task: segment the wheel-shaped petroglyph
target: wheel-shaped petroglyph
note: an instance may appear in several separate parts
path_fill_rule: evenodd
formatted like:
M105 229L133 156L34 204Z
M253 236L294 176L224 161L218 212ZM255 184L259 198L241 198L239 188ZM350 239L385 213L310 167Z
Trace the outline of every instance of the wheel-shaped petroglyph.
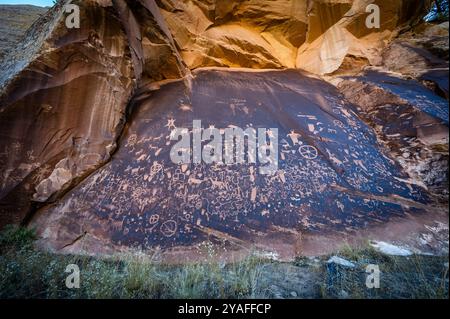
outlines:
M318 156L318 151L314 146L308 145L304 145L299 148L299 152L304 158L312 160L312 159L316 159Z
M162 170L163 166L157 162L154 162L151 168L151 174L155 175L156 174Z
M172 237L176 233L178 225L177 225L176 221L172 220L168 220L163 223L160 228L162 234L167 237Z

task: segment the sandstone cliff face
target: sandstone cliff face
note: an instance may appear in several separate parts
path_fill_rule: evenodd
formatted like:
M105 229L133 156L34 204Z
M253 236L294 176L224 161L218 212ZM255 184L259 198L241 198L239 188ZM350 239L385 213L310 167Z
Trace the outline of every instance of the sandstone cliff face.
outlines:
M108 160L115 148L116 141L123 127L127 104L139 79L159 80L172 77L178 78L184 76L182 63L178 57L171 38L160 17L156 7L150 6L148 1L143 5L133 2L133 7L122 1L113 3L109 1L81 1L81 29L66 29L62 1L43 18L37 21L15 54L4 62L5 71L0 79L2 90L0 116L0 133L3 137L0 164L2 175L0 198L2 197L1 218L4 222L21 221L32 208L30 200L39 203L50 201L91 171ZM140 14L136 18L132 10Z
M380 55L386 44L396 35L400 28L418 19L427 5L427 1L374 1L359 0L355 1L332 1L314 2L309 13L310 19L310 30L314 30L308 37L307 41L298 49L296 67L318 74L329 74L339 69L345 59L356 60L366 60L367 64L376 65L381 62ZM366 28L366 23L370 10L369 4L374 4L380 6L380 28Z
M293 0L271 1L190 1L185 3L181 1L174 2L170 1L159 1L164 16L181 50L181 54L189 67L194 68L205 66L244 67L253 68L270 68L295 67L296 49L305 41L307 32L307 2Z
M327 74L336 71L347 57L366 59L373 63L389 39L396 35L397 28L417 19L427 6L427 1L416 1L324 0L320 1L286 0L277 1L265 0L239 1L182 1L160 0L159 4L186 63L191 69L206 66L262 68L300 68L316 74ZM369 29L364 25L368 14L365 9L371 2L381 6L382 22L379 29Z
M1 99L0 120L0 133L2 137L1 165L2 179L1 196L2 200L1 221L21 221L32 207L30 201L43 202L50 200L81 177L108 159L115 146L115 141L123 123L125 108L133 88L133 68L129 46L119 18L111 9L86 0L82 10L84 28L73 32L66 28L63 19L62 4L52 9L46 17L38 21L30 31L17 54L9 62L8 78L2 77L4 85Z
M39 229L43 244L48 249L67 252L109 253L126 247L151 251L161 249L171 258L177 258L177 247L185 247L180 253L196 257L203 241L210 239L220 246L226 241L225 250L230 251L248 248L253 244L287 257L301 253L302 233L320 233L337 234L366 227L366 223L382 223L415 212L423 212L430 198L422 188L409 182L407 174L399 172L398 165L384 157L373 133L355 114L348 103L341 100L336 89L330 85L297 71L276 71L259 73L215 71L194 72L190 102L186 101L183 81L164 86L150 97L137 96L132 120L112 161L87 178L55 205L41 210L30 224ZM222 165L195 164L179 166L170 161L169 153L176 141L170 141L171 129L177 127L192 129L194 119L202 119L204 128L213 125L218 128L237 127L252 127L277 128L280 139L280 152L279 169L274 176L259 173L260 164Z
M449 176L441 174L448 165L448 51L448 25L411 27L425 12L428 1L308 0L190 0L86 0L73 2L81 7L81 29L67 29L63 7L68 1L61 1L29 29L23 41L0 64L0 227L9 223L31 224L37 228L44 247L65 252L109 253L128 248L177 250L181 247L196 245L209 238L216 242L228 241L233 248L254 243L293 255L300 252L301 234L326 232L340 234L418 212L433 211L434 194L442 195ZM282 174L272 179L252 176L257 167L232 168L177 167L170 163L168 137L171 126L188 126L194 118L203 119L206 125L278 127L283 137ZM365 25L367 4L379 4L381 11L381 29L368 29ZM279 71L256 73L244 68L258 70L275 69ZM226 72L227 68L241 68L239 72Z

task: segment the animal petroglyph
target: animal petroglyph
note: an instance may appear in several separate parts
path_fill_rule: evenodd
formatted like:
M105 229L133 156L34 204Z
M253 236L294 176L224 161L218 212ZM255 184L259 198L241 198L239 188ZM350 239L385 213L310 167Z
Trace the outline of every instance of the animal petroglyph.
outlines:
M351 112L343 112L342 102L329 96L334 89L323 82L287 70L280 81L286 81L322 96L332 111L325 111L298 92L281 87L274 91L265 89L281 74L268 72L258 74L259 81L249 81L249 74L237 72L205 72L198 73L192 84L191 110L187 112L179 108L185 92L182 82L164 86L149 97L145 97L135 109L134 119L112 160L76 187L58 204L40 216L69 215L72 211L84 211L75 222L94 228L98 220L109 220L116 226L104 230L102 235L116 245L144 249L195 245L216 233L222 233L233 238L249 240L257 234L266 233L271 229L289 229L295 232L346 232L389 220L393 216L403 216L419 209L371 197L394 195L412 202L427 203L427 194L421 188L402 182L406 178L380 150L374 133ZM185 128L192 132L194 119L201 119L207 127L265 127L278 129L278 136L283 137L279 146L281 156L276 174L264 175L259 172L260 164L249 162L227 164L185 163L179 165L170 161L170 150L176 141L170 141L168 131L176 126ZM67 212L61 213L61 209L69 200L72 204ZM234 114L227 105L233 105ZM205 228L215 231L205 233Z

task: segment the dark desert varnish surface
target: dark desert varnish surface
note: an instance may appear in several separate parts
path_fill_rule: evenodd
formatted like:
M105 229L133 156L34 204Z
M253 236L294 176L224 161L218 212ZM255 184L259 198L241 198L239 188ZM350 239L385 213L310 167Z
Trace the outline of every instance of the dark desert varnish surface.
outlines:
M429 201L426 191L415 185L406 182L407 177L394 162L384 155L372 130L358 118L334 87L323 81L306 75L298 71L271 71L265 72L223 71L211 70L196 71L189 90L182 80L165 85L152 93L144 87L131 103L128 124L111 161L84 180L55 205L41 210L30 223L37 228L47 247L70 252L111 253L129 249L158 250L172 253L172 258L185 258L183 251L196 250L200 243L208 239L226 252L240 251L255 246L277 250L283 256L301 254L302 239L319 234L338 241L353 233L387 224L394 220L419 216L425 211ZM213 125L217 128L231 127L278 128L279 138L279 171L272 176L258 174L258 164L221 165L195 164L180 166L172 163L169 156L171 147L177 142L169 139L172 126L191 128L193 120L201 120L204 128ZM84 243L73 241L80 236L84 238Z

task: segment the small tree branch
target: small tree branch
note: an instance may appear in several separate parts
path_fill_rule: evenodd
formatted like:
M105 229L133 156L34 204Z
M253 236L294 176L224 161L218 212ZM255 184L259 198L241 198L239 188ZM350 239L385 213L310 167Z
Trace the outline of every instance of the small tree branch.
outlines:
M441 2L440 0L436 0L433 2L435 2L437 14L443 13L442 12Z

